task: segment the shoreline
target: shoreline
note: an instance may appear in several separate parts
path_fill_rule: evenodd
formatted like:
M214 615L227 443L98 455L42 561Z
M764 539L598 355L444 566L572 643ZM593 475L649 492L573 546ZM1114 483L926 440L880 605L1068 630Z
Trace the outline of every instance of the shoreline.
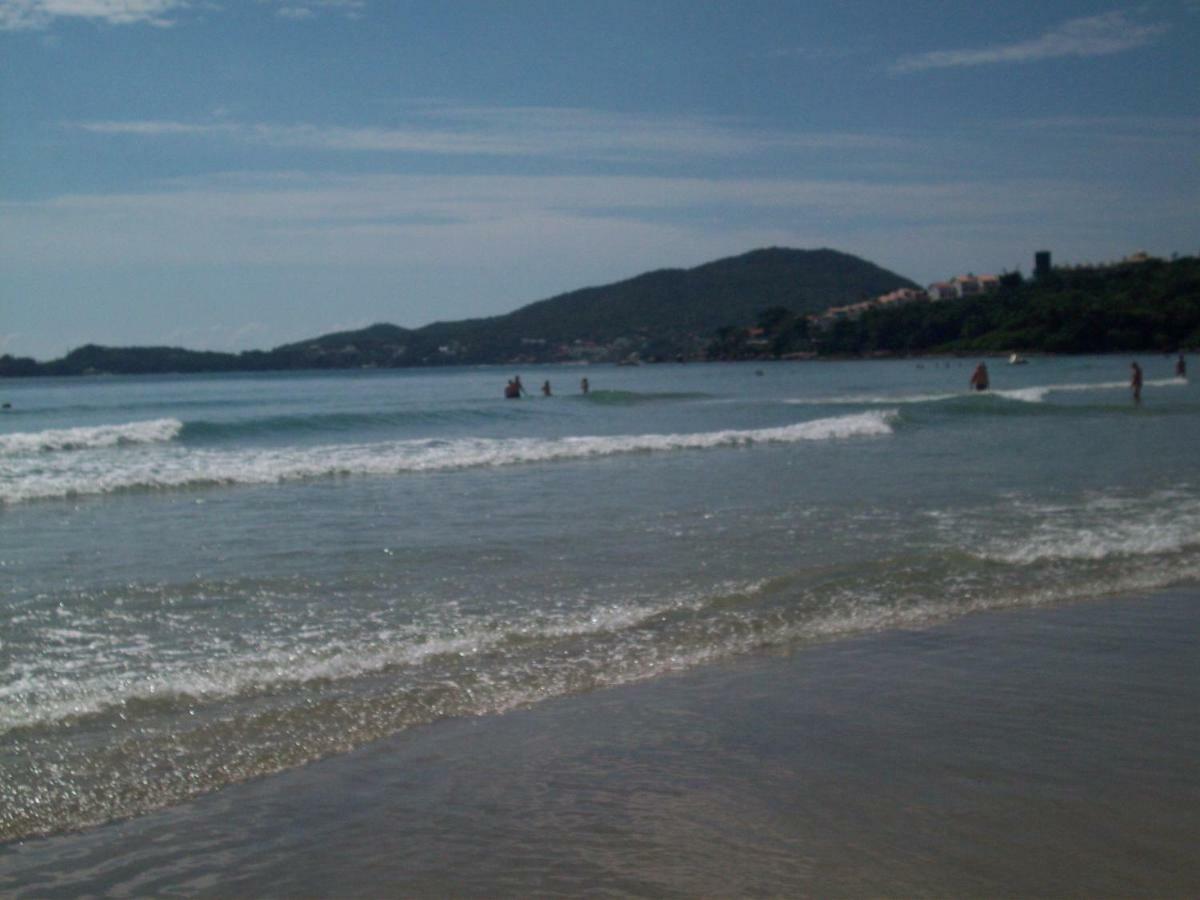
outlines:
M775 655L755 656L616 688L552 700L503 715L446 721L396 734L342 756L234 786L170 809L72 834L0 846L0 891L12 896L74 896L82 893L307 896L620 893L666 895L1184 895L1200 888L1194 833L1200 828L1200 779L1194 773L1194 752L1200 745L1200 665L1200 586L1142 596L979 613L926 627L868 634Z
M353 372L433 372L451 369L511 369L515 367L583 369L600 369L634 367L662 367L707 365L872 362L929 360L1008 359L1014 352L1027 360L1097 357L1172 357L1200 352L1200 348L1087 351L1083 352L1063 352L1014 348L1003 350L955 350L918 352L898 351L875 351L857 354L840 353L751 357L716 357L673 359L643 359L632 363L620 361L536 360L532 359L494 362L418 364L398 366L358 365L316 367L179 369L127 372L98 370L75 372L0 372L0 382L25 383L34 380L65 379L71 381L82 379L227 376L231 377L323 374Z

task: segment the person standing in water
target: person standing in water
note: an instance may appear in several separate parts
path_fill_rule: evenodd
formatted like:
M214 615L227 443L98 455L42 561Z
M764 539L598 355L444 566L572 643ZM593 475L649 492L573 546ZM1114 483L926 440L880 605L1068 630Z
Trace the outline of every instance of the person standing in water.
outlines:
M989 378L987 369L985 364L981 362L975 369L970 378L970 386L973 390L980 391L984 391L988 389L989 385Z
M551 385L549 380L545 380L543 384L541 389L543 396L547 397L551 397Z
M1175 366L1175 376L1182 379L1186 379L1186 362L1183 353L1179 353Z
M585 395L589 393L589 381L587 377L582 377L580 384L581 392Z
M1143 382L1143 373L1139 364L1135 361L1131 363L1131 379L1130 384L1133 397L1135 403L1140 403L1140 399Z
M519 375L508 381L505 389L504 396L509 399L517 399L526 392Z

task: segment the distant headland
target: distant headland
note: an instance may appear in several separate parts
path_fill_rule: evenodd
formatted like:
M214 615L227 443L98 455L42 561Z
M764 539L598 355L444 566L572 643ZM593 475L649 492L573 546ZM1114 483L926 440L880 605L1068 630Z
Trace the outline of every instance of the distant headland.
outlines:
M964 276L923 289L910 280L848 253L770 247L691 268L658 270L605 286L585 288L533 303L505 315L454 322L437 322L414 330L384 323L267 349L230 353L164 347L109 347L87 344L52 362L0 355L0 377L108 374L147 374L501 364L644 362L905 355L931 353L1096 353L1126 351L1169 351L1200 345L1200 260L1193 256L1163 261L1142 255L1099 267L1051 268L1048 254L1040 254L1035 275Z

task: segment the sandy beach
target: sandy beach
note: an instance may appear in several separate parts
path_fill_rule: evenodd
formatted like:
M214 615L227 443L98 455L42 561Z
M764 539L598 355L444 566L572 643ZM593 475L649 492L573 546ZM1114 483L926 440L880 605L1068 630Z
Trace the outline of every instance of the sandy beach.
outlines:
M504 715L451 721L398 734L353 753L242 785L146 817L0 849L0 889L6 896L291 896L604 895L635 896L1185 896L1200 888L1195 836L1200 825L1200 782L1193 763L1199 747L1200 592L1195 589L1052 608L985 613L918 630L872 634L535 705Z

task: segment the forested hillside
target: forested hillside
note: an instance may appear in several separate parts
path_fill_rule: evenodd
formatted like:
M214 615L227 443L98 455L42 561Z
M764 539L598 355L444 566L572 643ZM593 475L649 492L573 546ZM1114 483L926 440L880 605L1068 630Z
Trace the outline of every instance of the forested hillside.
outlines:
M659 270L606 286L586 288L530 304L511 313L489 318L433 324L414 330L384 323L355 331L331 334L263 351L236 354L200 352L161 347L82 347L61 359L42 364L28 359L0 358L0 375L173 372L371 367L583 360L604 361L634 356L647 360L701 357L713 331L725 323L751 317L764 308L781 306L801 315L913 285L909 280L851 255L827 249L809 250L770 248L716 261L691 269Z
M898 308L873 310L855 322L839 323L822 343L823 353L925 352L929 351L1091 353L1143 350L1171 351L1180 347L1200 346L1200 260L1190 257L1173 261L1152 261L1099 269L1058 270L1042 278L1006 284L994 295L936 303L920 303Z
M1014 273L1004 277L997 292L959 300L927 301L873 308L856 318L844 317L825 327L783 308L766 309L742 324L721 327L708 347L710 358L745 359L803 355L888 355L934 353L1100 353L1126 351L1164 351L1200 347L1200 259L1188 257L1171 261L1154 260L1107 267L1060 270L1030 281Z

